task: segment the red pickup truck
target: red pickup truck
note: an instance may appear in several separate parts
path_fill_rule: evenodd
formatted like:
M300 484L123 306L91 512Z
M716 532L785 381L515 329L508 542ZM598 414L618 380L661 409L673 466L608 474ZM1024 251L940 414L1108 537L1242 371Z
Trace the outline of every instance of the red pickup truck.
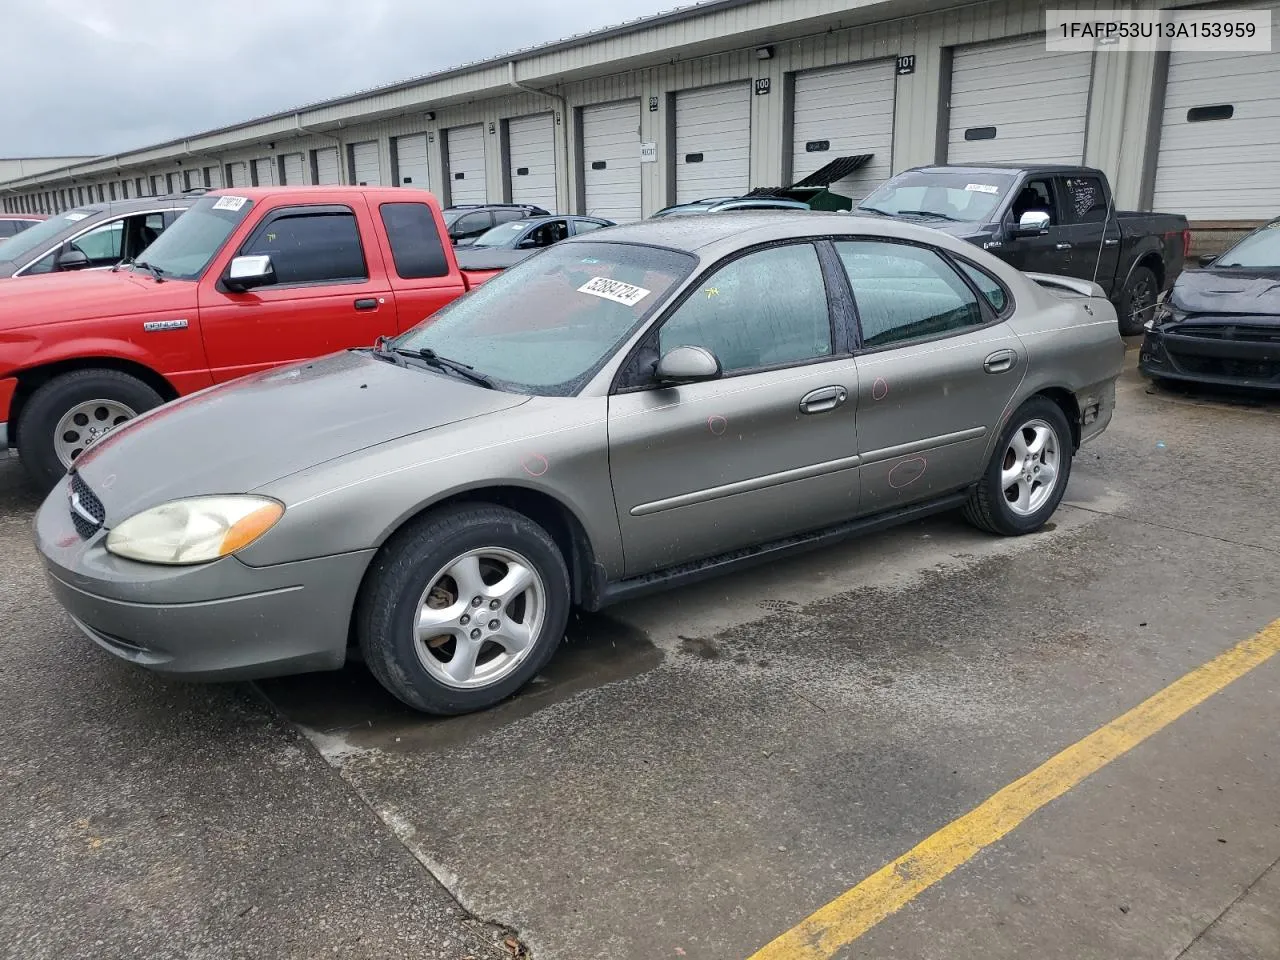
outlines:
M204 195L133 262L105 271L0 281L0 451L20 452L24 466L40 487L51 487L78 455L118 424L173 398L261 369L346 348L372 345L378 337L406 330L498 271L460 271L440 209L432 194L400 188L288 187L221 190Z

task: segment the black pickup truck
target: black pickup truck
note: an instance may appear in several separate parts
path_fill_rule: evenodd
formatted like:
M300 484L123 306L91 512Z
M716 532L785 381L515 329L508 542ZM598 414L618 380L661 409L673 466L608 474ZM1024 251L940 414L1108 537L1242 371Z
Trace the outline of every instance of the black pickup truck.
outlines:
M1159 294L1170 287L1183 268L1191 236L1186 219L1181 215L1114 210L1110 185L1102 170L1068 165L1024 165L955 166L943 165L912 168L890 179L863 200L852 212L913 220L974 243L1023 271L1075 277L1098 282L1116 306L1122 335L1140 334L1153 312Z

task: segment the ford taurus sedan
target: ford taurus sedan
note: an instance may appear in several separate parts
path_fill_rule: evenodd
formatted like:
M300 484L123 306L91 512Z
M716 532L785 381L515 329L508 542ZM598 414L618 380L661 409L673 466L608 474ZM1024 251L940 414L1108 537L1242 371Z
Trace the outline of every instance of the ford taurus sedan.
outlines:
M425 712L458 713L490 706L527 683L554 654L573 604L587 609L935 512L957 509L983 530L1003 535L1031 534L1054 513L1067 485L1074 452L1109 424L1123 353L1112 306L1086 281L1028 277L970 245L916 225L843 216L777 213L650 221L564 241L526 260L397 338L215 387L142 415L80 458L39 510L36 534L54 592L86 635L116 656L160 672L196 678L239 678L339 668L355 643L374 674L398 699Z

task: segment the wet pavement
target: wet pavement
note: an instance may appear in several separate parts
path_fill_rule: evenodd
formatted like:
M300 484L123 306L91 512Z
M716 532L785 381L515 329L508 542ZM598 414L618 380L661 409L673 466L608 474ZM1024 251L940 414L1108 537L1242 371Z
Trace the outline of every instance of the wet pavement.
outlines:
M1053 529L1014 541L985 536L945 516L761 569L578 617L549 670L518 697L485 714L439 720L411 714L380 689L358 662L339 672L231 687L184 686L130 670L83 642L51 601L34 568L28 524L33 503L12 463L0 469L0 583L6 625L0 685L11 727L0 750L0 957L510 957L513 931L536 958L743 958L1003 786L1280 616L1279 402L1151 389L1131 371L1124 379L1114 428L1081 453ZM1280 657L1261 666L1040 811L838 954L842 957L1280 958Z

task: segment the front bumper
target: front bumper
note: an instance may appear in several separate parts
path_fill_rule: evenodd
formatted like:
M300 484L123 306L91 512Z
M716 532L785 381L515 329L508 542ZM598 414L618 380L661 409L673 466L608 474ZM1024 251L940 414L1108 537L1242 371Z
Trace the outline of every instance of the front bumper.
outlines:
M1156 327L1146 332L1140 351L1139 370L1151 377L1254 389L1280 390L1280 327L1273 338L1265 332L1203 326L1198 332L1181 331L1175 326L1170 329Z
M36 539L53 593L83 632L100 646L120 658L161 673L203 680L247 679L340 668L345 661L351 611L372 550L257 568L231 557L198 566L168 567L139 563L114 556L105 550L105 530L83 540L73 525L67 503L67 483L64 478L45 501L36 517Z

